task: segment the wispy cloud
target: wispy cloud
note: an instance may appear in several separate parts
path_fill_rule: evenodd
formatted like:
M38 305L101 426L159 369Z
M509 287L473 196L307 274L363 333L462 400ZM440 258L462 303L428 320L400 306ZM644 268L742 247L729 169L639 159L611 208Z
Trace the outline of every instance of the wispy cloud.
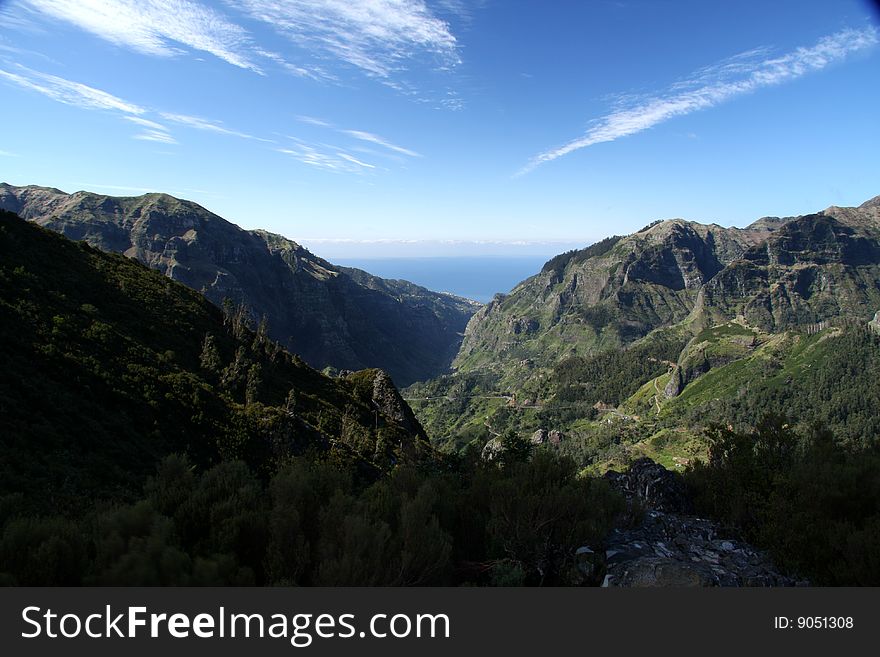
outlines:
M177 143L170 130L165 124L143 117L152 111L102 90L56 76L32 70L18 64L16 73L0 69L0 80L5 80L19 86L42 94L60 103L90 110L105 110L115 113L123 119L144 129L133 136L134 139L171 144ZM246 139L271 143L271 140L225 127L222 122L192 115L168 112L158 112L158 116L165 121L203 131Z
M419 153L403 147L396 145L377 135L368 132L357 130L341 130L341 132L362 141L369 142L383 147L395 152L412 157L422 157Z
M133 136L134 139L145 141L150 141L168 144L178 144L177 140L167 132L152 130L147 130Z
M133 139L171 144L178 143L171 135L167 127L159 123L142 117L148 110L140 106L122 99L105 91L56 76L32 70L19 65L17 74L0 69L0 79L4 79L26 89L38 92L60 103L88 110L102 110L122 115L122 118L143 128L143 132L133 135Z
M435 0L434 4L438 7L441 12L451 14L468 23L473 20L475 10L481 9L486 4L487 0Z
M318 81L326 80L333 81L337 80L336 76L328 72L322 67L315 64L308 66L302 66L292 62L279 53L261 48L256 48L255 53L260 56L270 60L278 65L287 72L299 77L312 79Z
M224 0L226 8L201 0L16 0L0 14L3 25L21 30L40 29L47 19L66 22L111 43L149 56L172 57L191 51L210 54L230 64L263 75L270 69L280 69L295 76L320 81L340 82L334 67L339 63L353 67L397 90L402 73L417 63L439 72L452 70L460 63L459 46L448 22L434 13L424 0ZM444 0L435 5L442 15L455 16L465 23L470 15L470 4L457 0ZM288 48L269 47L262 29L250 32L241 21L258 21L285 38ZM461 104L441 97L438 106L456 110Z
M452 67L459 63L458 44L447 23L434 15L424 0L361 0L354 2L335 0L225 0L228 4L273 27L295 44L322 57L330 56L358 68L372 76L386 78L405 67L407 60L426 55L433 57L438 67Z
M331 123L322 119L304 115L298 115L296 118L299 122L320 127L332 127Z
M21 66L19 74L0 69L0 77L19 86L38 92L58 102L86 109L115 111L133 115L145 114L146 110L142 107L124 100L109 93L81 83L75 82L56 76L38 72Z
M146 129L141 132L133 136L134 139L169 144L178 144L177 140L170 134L170 130L164 125L154 121L137 116L124 116L125 119Z
M338 152L337 155L341 158L347 161L363 168L372 169L376 169L375 165L367 163L357 159L353 156L343 152Z
M266 142L272 141L246 133L227 128L219 121L213 120L191 115L163 112L159 113L163 119L198 130L211 132L219 134Z
M18 154L14 153L8 151L0 150L0 156L5 157L18 157Z
M339 173L345 172L350 173L363 173L368 170L376 169L375 165L360 160L339 148L322 144L311 144L297 138L289 137L292 144L288 147L275 149L280 153L290 156L302 163L312 167Z
M855 52L868 49L878 43L878 31L870 26L863 29L848 29L822 38L813 46L799 48L782 56L770 57L766 49L752 50L696 72L688 79L671 86L665 93L651 97L623 101L615 110L594 122L586 134L570 142L537 155L515 175L523 175L546 163L573 152L599 143L608 142L646 130L670 119L713 107L731 99L763 88L777 85L825 68Z
M30 8L18 2L12 3L0 3L0 24L6 29L14 29L18 31L33 34L38 34L44 32L44 30L35 19L35 12Z
M26 4L54 18L69 22L110 42L149 55L171 56L180 52L180 46L209 53L235 66L260 72L252 57L252 40L246 30L229 20L216 10L191 0L21 0Z
M321 128L326 128L355 139L361 142L365 142L377 145L393 153L410 157L422 157L420 154L410 149L395 144L383 137L373 133L361 130L337 128L331 121L306 115L299 115L295 117L299 122ZM349 149L352 150L358 150L357 146ZM369 152L367 151L361 150L361 152Z
M136 116L126 116L125 119L138 125L147 128L151 130L167 132L169 131L167 127L157 122Z

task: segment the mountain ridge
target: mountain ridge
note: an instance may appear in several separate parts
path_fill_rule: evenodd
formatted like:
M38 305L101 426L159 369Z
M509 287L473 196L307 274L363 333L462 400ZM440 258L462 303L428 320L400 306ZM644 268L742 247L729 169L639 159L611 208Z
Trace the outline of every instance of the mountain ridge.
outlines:
M407 282L387 281L364 272L338 267L313 254L294 241L264 230L245 230L194 203L156 192L136 197L116 197L83 192L68 194L50 187L15 187L4 183L0 185L0 208L19 213L23 218L106 251L117 252L136 259L198 291L219 306L226 300L247 306L257 319L265 316L271 336L319 369L330 366L339 370L356 370L372 367L383 368L402 384L436 375L447 369L470 315L480 306L476 302L426 289Z
M691 394L681 403L674 402L711 371L733 400L761 388L753 381L740 379L737 371L768 379L770 390L785 378L791 347L804 335L818 334L858 344L851 331L865 331L880 307L880 198L853 208L830 207L812 214L788 217L763 217L744 228L728 228L678 219L656 222L633 234L612 237L582 250L556 255L537 273L477 311L469 323L452 374L411 386L404 392L434 440L452 450L482 444L507 431L540 441L552 430L572 437L561 449L577 454L583 465L622 464L619 457L656 434L663 449L639 454L662 460L667 467L683 463L706 448L699 437L708 418L723 421L709 407L719 400L699 398L705 415L691 411ZM846 386L836 372L824 385ZM759 400L736 407L767 408ZM822 400L838 394L835 389L825 391ZM784 413L783 403L768 410Z
M133 260L72 241L0 209L0 349L5 365L0 375L0 431L4 456L0 494L27 492L32 504L75 505L96 497L135 491L164 455L183 452L202 468L229 458L244 460L260 472L306 451L331 454L368 472L379 472L420 453L430 454L426 434L384 371L369 369L334 379L319 373L269 339L261 327L254 328L242 314L223 312L194 291Z

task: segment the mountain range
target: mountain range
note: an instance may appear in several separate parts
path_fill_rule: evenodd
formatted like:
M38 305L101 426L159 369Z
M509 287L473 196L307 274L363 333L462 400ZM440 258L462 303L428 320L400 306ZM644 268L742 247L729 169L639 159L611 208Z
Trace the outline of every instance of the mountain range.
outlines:
M75 509L104 497L124 498L140 490L144 477L154 473L158 460L171 453L185 453L200 467L237 458L264 472L292 457L310 451L355 464L367 477L430 450L423 430L385 372L369 369L330 379L281 348L243 313L219 309L197 293L128 258L103 252L27 223L10 213L0 210L0 351L4 364L0 378L0 432L3 456L1 494L24 493L28 509Z
M260 230L244 230L196 204L163 194L148 194L137 197L114 197L85 192L68 194L56 189L34 186L17 187L0 183L0 207L32 222L105 251L124 254L201 293L217 305L229 302L244 305L257 321L265 317L269 335L314 367L353 371L374 366L386 370L400 386L445 372L458 348L465 325L479 304L453 295L436 293L405 281L382 279L356 269L337 267L282 236Z
M651 581L701 582L776 583L876 584L880 502L880 196L855 208L832 207L806 216L761 219L742 230L670 219L554 257L539 272L484 307L402 283L331 265L282 237L235 227L196 205L163 195L122 198L4 186L0 200L27 218L0 209L0 481L0 584L596 584L641 567ZM396 363L402 380L433 375L399 392L386 371L374 368L340 372L359 358ZM661 500L641 526L630 492ZM313 368L284 345L302 349L315 363L339 368L331 376ZM432 327L437 331L413 347L397 342ZM449 348L428 364L416 362L419 350ZM740 538L770 551L785 577ZM644 546L673 541L679 556ZM718 525L675 515L693 511ZM721 531L737 541L704 540ZM675 578L654 577L662 564ZM379 335L371 346L353 337ZM281 323L284 344L273 340Z
M481 444L510 429L540 442L551 430L571 436L567 449L577 449L584 463L602 464L647 453L670 466L689 462L706 448L698 438L708 420L722 422L731 419L710 406L722 403L760 405L773 396L762 386L774 377L791 378L787 367L808 354L817 362L800 362L799 368L822 370L831 354L824 348L855 330L864 331L880 307L880 200L879 196L853 208L832 207L803 217L765 217L744 228L727 228L676 219L656 222L631 235L610 237L587 248L555 256L537 273L477 311L468 325L451 374L411 386L405 393L435 441L459 448L474 442ZM854 434L865 425L852 421L840 430ZM805 415L826 421L835 415L818 411ZM804 350L809 341L831 341L823 346ZM703 377L699 405L691 405ZM851 358L866 355L847 348ZM770 411L785 409L781 399ZM709 385L724 380L722 390Z
M540 272L478 311L470 322L454 366L462 373L486 367L499 369L509 362L530 361L548 365L568 356L588 354L605 347L624 346L647 336L652 331L682 323L703 327L739 316L768 330L818 322L842 314L868 319L880 306L876 275L880 261L880 197L855 208L830 208L818 214L785 218L764 218L743 229L675 220L658 222L630 236L610 238L584 250L566 253L548 262Z

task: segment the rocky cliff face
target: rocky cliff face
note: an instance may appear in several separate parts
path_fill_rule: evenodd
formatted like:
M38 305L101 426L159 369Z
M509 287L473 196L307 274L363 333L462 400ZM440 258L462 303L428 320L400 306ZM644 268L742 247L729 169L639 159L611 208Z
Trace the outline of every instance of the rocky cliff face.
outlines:
M257 319L266 317L270 335L315 367L332 366L341 369L384 368L402 385L439 374L447 368L457 350L464 327L478 305L467 300L433 292L403 281L387 281L357 270L336 267L292 241L265 231L246 231L191 202L158 193L135 197L109 197L81 191L70 195L53 188L18 187L2 184L0 188L0 208L15 212L26 219L103 250L125 254L198 291L219 306L226 299L247 306Z
M607 241L604 248L593 247L553 258L541 273L519 284L510 294L497 297L472 317L454 365L460 372L487 370L513 383L521 375L523 362L536 367L550 367L566 358L634 343L655 329L676 326L689 335L739 317L747 324L771 331L812 324L836 317L851 317L867 322L880 303L880 196L856 208L832 207L817 214L789 218L764 217L743 230L676 220L658 222L635 234ZM689 353L691 375L699 376L702 365L695 360L700 354Z
M657 328L676 324L689 316L703 286L728 265L766 238L775 227L766 225L745 229L726 229L716 225L707 226L681 220L673 220L656 224L640 232L619 239L604 252L590 255L590 249L572 254L519 285L507 296L499 297L476 313L469 324L455 366L464 371L483 368L502 370L505 364L530 359L537 363L551 365L568 356L631 343Z
M768 331L776 331L819 322L833 317L848 316L868 321L880 301L880 243L877 231L880 224L863 223L853 220L859 214L846 212L838 216L822 213L798 218L787 223L764 242L748 250L704 286L696 312L703 314L702 321L710 324L741 315L750 324Z

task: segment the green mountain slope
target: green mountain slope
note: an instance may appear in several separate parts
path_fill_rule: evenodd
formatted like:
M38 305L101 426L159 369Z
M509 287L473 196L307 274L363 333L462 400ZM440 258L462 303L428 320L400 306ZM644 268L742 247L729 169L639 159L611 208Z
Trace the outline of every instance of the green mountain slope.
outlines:
M251 330L245 314L230 307L225 314L202 296L132 260L71 241L0 210L0 394L0 437L3 459L0 468L0 495L23 494L27 504L62 511L104 497L118 499L139 491L147 474L153 474L160 458L172 452L186 453L197 464L204 467L223 459L242 459L258 472L269 473L290 456L311 451L358 465L365 474L381 471L426 449L426 436L384 372L368 370L335 380L318 373L268 339L264 326Z
M741 315L750 323L766 330L778 330L820 322L834 317L847 316L868 321L880 305L880 289L876 283L880 278L880 224L850 225L828 214L815 214L789 221L763 243L750 249L705 285L695 312L705 314L702 322L710 324Z
M705 452L702 430L713 421L750 427L764 413L794 413L800 421L824 421L851 442L870 442L877 428L864 417L880 410L880 402L846 382L857 380L868 386L870 379L848 375L859 362L875 363L875 354L866 327L880 306L880 198L856 208L830 208L815 215L762 219L743 230L675 221L657 222L630 236L609 238L585 250L563 254L549 261L542 271L480 310L470 322L452 374L409 387L404 393L435 440L448 450L483 444L510 430L541 444L553 429L565 437L553 447L598 470L643 454L678 468ZM829 353L824 346L808 350L815 362L808 367L793 364L806 356L793 348L819 336L839 350Z
M476 313L469 324L454 366L459 373L487 369L505 376L505 368L516 368L527 360L539 367L551 366L567 357L587 354L632 343L655 329L673 325L685 319L693 309L702 285L770 232L765 228L737 230L674 220L653 225L633 235L607 240L587 249L551 259L540 273L517 286L508 295L498 298Z
M383 370L365 370L330 379L268 340L264 327L249 328L246 313L231 306L223 312L196 292L128 258L94 249L0 211L0 520L0 585L337 585L582 584L589 580L577 567L575 550L584 544L600 544L623 505L603 481L580 478L575 463L545 454L485 463L476 458L446 459L431 449L420 424Z
M338 268L288 239L265 231L246 231L193 203L162 194L148 194L138 197L114 197L82 192L67 194L53 188L0 186L0 207L76 240L83 240L102 250L127 255L200 292L219 306L226 299L246 306L256 318L267 318L269 335L313 366L352 370L374 367L385 369L402 385L446 372L458 346L466 323L480 304L449 295L436 293L403 281L387 281L357 270Z

